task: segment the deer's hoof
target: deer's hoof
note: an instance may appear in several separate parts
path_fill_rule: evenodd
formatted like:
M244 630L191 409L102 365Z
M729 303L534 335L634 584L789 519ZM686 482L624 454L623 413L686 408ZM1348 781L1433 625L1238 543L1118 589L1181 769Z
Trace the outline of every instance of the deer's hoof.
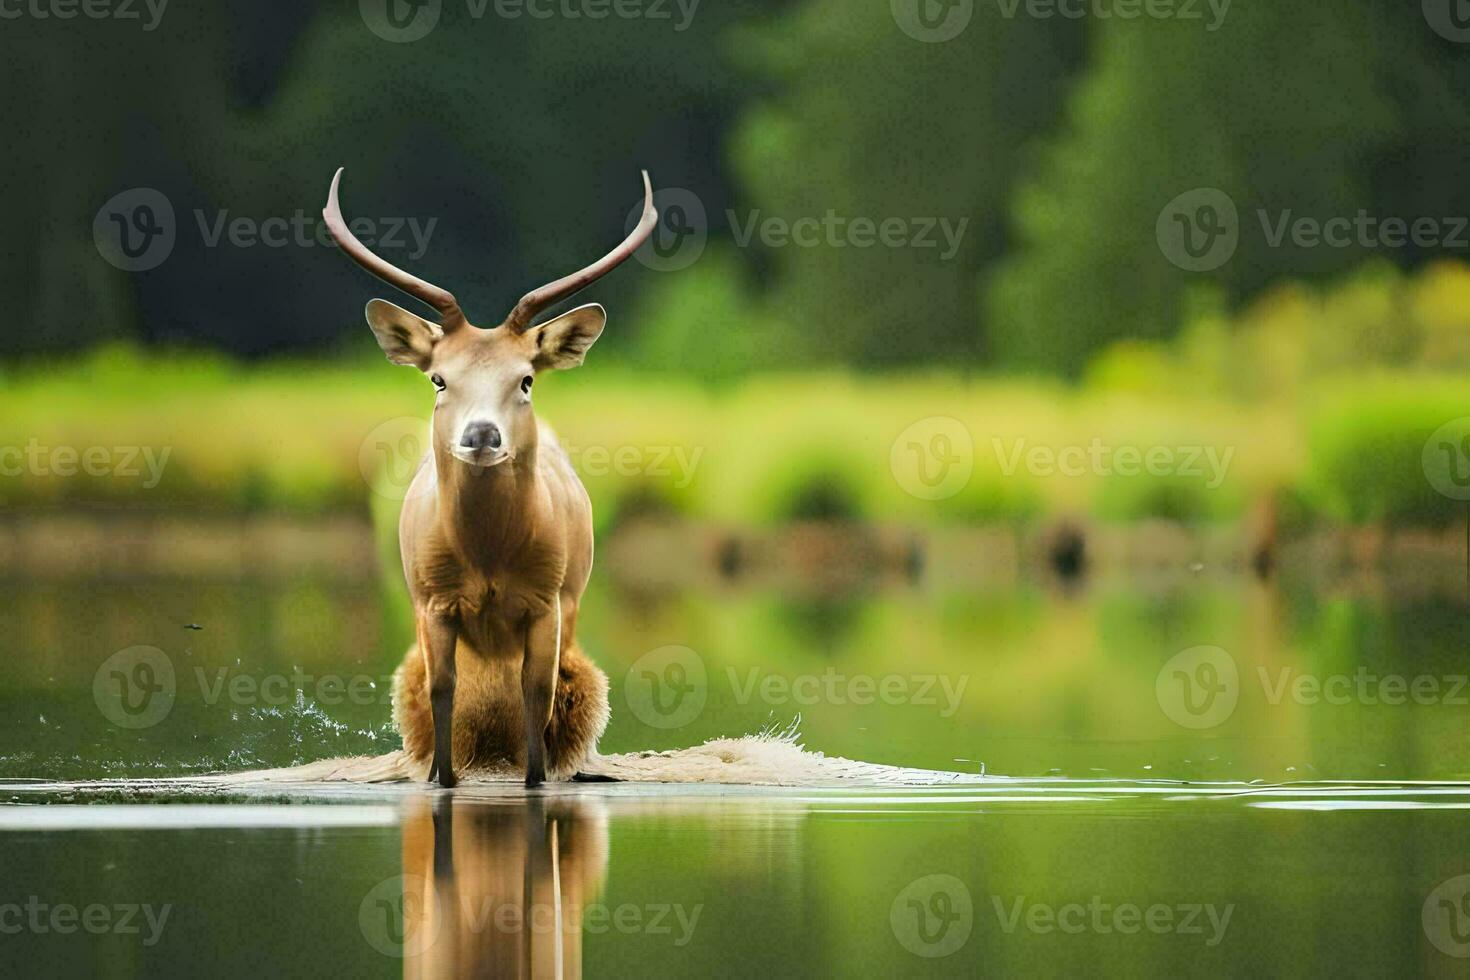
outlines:
M431 784L437 782L442 788L453 788L457 783L457 779L450 765L441 765L436 759L431 765L426 781Z
M577 782L599 783L604 782L622 782L623 780L619 778L603 774L599 774L578 772L571 777L572 781Z

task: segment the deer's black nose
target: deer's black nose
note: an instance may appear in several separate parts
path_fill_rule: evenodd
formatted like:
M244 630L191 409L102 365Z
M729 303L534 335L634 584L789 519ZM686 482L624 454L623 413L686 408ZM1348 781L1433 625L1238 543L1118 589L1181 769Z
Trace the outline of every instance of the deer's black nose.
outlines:
M502 444L502 438L500 430L494 423L486 422L475 422L468 425L463 433L461 447L472 450L491 449L499 449Z

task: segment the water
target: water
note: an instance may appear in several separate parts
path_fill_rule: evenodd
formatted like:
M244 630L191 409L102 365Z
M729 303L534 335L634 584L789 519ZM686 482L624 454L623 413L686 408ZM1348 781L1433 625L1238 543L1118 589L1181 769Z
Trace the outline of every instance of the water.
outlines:
M7 872L1 903L148 908L135 933L61 934L45 924L0 941L0 964L9 976L59 972L391 976L532 975L594 976L1069 975L1463 975L1460 938L1470 826L1464 821L1465 791L1374 792L1370 799L1335 787L1264 799L1112 784L1032 784L923 792L652 792L635 786L561 788L531 802L518 792L457 794L452 802L417 788L330 794L334 806L277 805L182 807L87 808L98 829L77 829L64 808L28 808L34 827L4 809L0 846ZM1373 808L1390 800L1413 810ZM1309 806L1335 799L1332 813Z
M896 975L1021 973L1464 975L1470 960L1470 800L1462 597L1451 592L1400 594L1380 583L1262 585L1242 576L1185 574L1147 587L1107 581L1069 591L1038 581L966 590L902 584L823 594L753 584L634 589L616 568L600 567L578 633L614 683L607 751L672 748L794 721L810 748L870 761L1006 775L976 786L915 790L792 790L576 785L529 797L514 787L471 787L448 798L416 786L213 792L180 786L144 793L36 785L30 781L171 776L392 749L383 681L401 655L401 611L383 598L372 568L342 567L292 577L39 576L11 568L0 624L8 681L0 691L0 779L0 856L0 973L446 975ZM117 714L115 668L128 683L173 674L173 694L140 714Z

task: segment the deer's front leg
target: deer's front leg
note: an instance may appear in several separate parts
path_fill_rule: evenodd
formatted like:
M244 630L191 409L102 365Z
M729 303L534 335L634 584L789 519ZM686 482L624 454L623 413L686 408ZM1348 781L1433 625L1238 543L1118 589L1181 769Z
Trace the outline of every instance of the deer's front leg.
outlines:
M559 598L550 609L533 615L529 622L522 671L523 711L527 749L526 787L539 786L545 779L546 757L545 735L551 716L559 659L561 615Z
M453 768L452 753L453 704L456 682L456 668L455 655L459 630L457 621L450 615L431 613L426 618L424 652L434 734L434 750L428 778L432 782L437 778L441 786L448 788L455 786L457 781Z

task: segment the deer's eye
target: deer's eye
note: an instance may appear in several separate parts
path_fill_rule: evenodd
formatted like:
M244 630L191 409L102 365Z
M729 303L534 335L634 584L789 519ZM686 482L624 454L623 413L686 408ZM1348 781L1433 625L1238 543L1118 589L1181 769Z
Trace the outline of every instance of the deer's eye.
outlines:
M442 392L447 388L442 377L438 373L431 375L430 379L437 391Z
M527 376L522 379L520 386L521 391L526 394L530 394L534 380L532 376Z

